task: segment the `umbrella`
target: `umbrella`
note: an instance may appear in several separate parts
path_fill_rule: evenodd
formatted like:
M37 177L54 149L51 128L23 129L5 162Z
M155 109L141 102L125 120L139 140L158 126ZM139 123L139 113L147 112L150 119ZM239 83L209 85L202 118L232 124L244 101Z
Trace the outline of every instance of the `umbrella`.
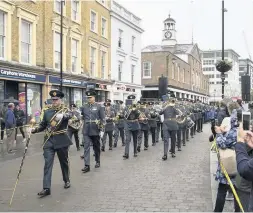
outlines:
M16 104L19 103L19 100L17 100L12 97L11 97L7 99L5 99L1 102L6 103L12 103Z

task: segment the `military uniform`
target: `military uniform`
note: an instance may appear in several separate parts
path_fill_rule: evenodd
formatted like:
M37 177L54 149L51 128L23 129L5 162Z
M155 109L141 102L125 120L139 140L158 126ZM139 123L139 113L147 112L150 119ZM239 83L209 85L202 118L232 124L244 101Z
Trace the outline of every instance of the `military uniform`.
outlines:
M125 146L125 134L124 129L125 125L125 121L123 111L124 113L124 107L122 106L123 102L124 101L119 101L118 103L118 107L116 111L116 117L114 133L115 133L114 142L114 147L118 146L117 145L119 136L121 137L122 145L123 146Z
M183 113L182 118L180 122L178 122L177 139L177 143L178 151L181 151L181 144L183 141L183 146L185 146L186 130L186 114L185 109L182 102L178 105L177 104L177 108Z
M163 139L163 135L162 124L163 124L162 120L161 115L158 114L157 118L156 119L157 124L156 133L156 143L160 142L159 141L159 136L161 135L162 140ZM158 106L158 103L157 104Z
M149 125L152 138L152 146L155 146L156 145L156 141L157 137L156 138L157 130L157 119L159 115L156 111L154 111L156 110L151 108L149 112L150 113L150 117L148 121ZM153 103L151 102L148 104L151 106L153 106Z
M71 108L75 108L71 111L72 120L71 118L72 123L68 126L68 135L71 140L72 140L73 134L74 136L77 150L79 151L80 150L80 146L79 133L78 135L79 129L76 129L72 127L73 122L74 123L76 123L80 124L81 120L81 116L79 112L75 110L76 106L75 104L71 104Z
M113 120L115 116L114 110L112 110L110 102L108 102L104 104L106 108L105 109L105 122L106 120L105 128L105 132L102 139L102 146L101 151L105 151L106 139L108 134L109 140L109 150L112 150L113 136L114 125Z
M68 138L67 131L68 121L70 118L70 114L68 114L69 110L62 105L58 107L53 106L44 112L43 118L38 127L32 130L32 134L40 132L46 130L46 134L43 146L43 155L45 160L44 171L43 186L43 190L37 194L41 197L43 197L51 194L51 181L53 165L55 153L57 153L61 168L63 177L63 181L65 182L64 188L70 188L70 182L69 175L70 171L69 166L69 155L68 157L69 146L72 145L72 141ZM53 90L49 92L53 100L57 100L63 98L64 94L57 90Z
M124 113L126 121L125 124L126 141L125 148L125 153L123 156L124 159L128 159L129 157L129 151L131 139L131 135L133 137L134 155L134 157L137 157L137 138L140 127L138 120L140 117L140 113L135 104L134 104L131 106L126 107ZM135 100L135 96L134 95L130 95L129 97L128 95L128 100L133 101Z
M142 113L146 118L146 119L142 121L139 121L140 127L140 129L138 133L138 144L137 151L140 152L143 136L144 134L144 150L147 150L149 146L148 142L149 134L149 129L150 129L148 121L149 117L149 111L145 106L146 103L144 102L140 102L141 107L139 108L138 108L141 114Z
M85 173L90 171L90 146L91 142L92 142L95 155L95 159L96 163L95 168L99 168L100 166L100 136L103 136L104 131L105 119L105 112L104 107L103 107L97 103L93 102L95 103L87 103L83 106L82 111L82 113L84 121L83 127L84 147L84 156L83 154L84 162L85 167L81 170ZM97 92L93 91L87 91L85 95L89 98L95 97Z
M165 160L167 160L167 156L169 145L169 138L171 138L171 151L172 157L175 157L175 152L176 134L178 129L178 125L176 120L176 116L179 115L179 111L175 108L175 104L171 100L167 105L167 106L159 113L164 115L163 130L164 149L164 155L162 159Z

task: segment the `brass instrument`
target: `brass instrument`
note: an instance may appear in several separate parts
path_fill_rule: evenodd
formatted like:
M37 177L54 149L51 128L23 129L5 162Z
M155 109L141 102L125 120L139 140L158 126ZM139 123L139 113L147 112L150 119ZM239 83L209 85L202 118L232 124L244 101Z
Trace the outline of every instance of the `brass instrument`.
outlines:
M131 113L131 112L136 110L136 107L134 106L129 106L131 107L127 107L127 108L124 115L125 119L128 119Z
M179 113L179 115L177 115L176 119L177 123L181 124L185 122L186 118L183 113L180 109L176 108L176 109Z
M147 124L148 124L148 119L146 115L145 116L145 112L143 112L141 109L140 111L140 117L145 119L143 120L141 120L140 123ZM140 107L140 110L141 108L145 110L146 108L147 107L142 107L144 108Z
M81 120L77 119L77 118L74 114L71 119L69 121L68 125L72 128L76 130L79 130L81 128L82 124Z

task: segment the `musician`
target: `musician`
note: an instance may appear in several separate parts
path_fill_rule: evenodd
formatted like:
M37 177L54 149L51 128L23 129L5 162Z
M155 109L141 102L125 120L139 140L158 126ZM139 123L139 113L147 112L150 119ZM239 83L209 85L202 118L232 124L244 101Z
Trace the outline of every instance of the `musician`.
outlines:
M64 188L70 188L70 181L69 177L70 173L69 164L69 155L68 157L69 146L72 145L72 141L68 138L67 131L68 121L70 118L69 109L65 107L62 103L62 99L65 94L58 90L51 90L49 94L50 94L52 101L52 107L47 109L44 114L43 118L38 127L32 129L31 133L34 134L46 130L45 140L43 146L43 155L45 160L44 171L43 186L43 190L37 194L39 195L37 196L44 197L51 194L51 180L54 158L56 152L57 154L61 167L63 178L64 183Z
M196 112L195 114L196 110L194 110L194 106L195 108L193 101L194 100L190 100L191 104L190 111L191 115L190 113L190 118L192 119L195 124L190 130L191 139L192 138L194 138L196 127L196 122L197 118L196 117Z
M122 145L123 146L125 146L125 134L124 129L125 125L124 114L124 110L123 101L120 100L115 103L118 105L116 112L115 130L114 133L115 133L114 142L114 147L117 147L118 140L119 136L121 137Z
M90 145L92 141L94 151L95 153L95 162L96 160L95 168L99 168L100 166L100 140L103 136L104 132L105 118L105 112L104 107L95 102L95 99L96 93L94 90L86 91L86 95L88 99L88 103L84 104L83 108L82 109L82 113L84 121L83 133L84 141L84 155L80 157L84 159L84 168L82 169L83 173L86 173L90 171Z
M114 110L113 110L111 106L111 102L106 102L104 103L105 109L105 122L106 120L105 128L105 132L102 138L102 144L101 151L105 152L106 139L108 134L109 140L109 150L112 150L113 136L114 125L113 120L115 116Z
M146 102L142 101L140 101L140 107L138 109L142 115L143 119L139 121L140 125L140 129L138 135L138 144L137 151L139 152L141 151L141 147L143 135L144 133L144 149L145 151L148 150L149 145L148 143L149 129L150 129L148 121L149 117L149 111L146 107Z
M167 105L162 109L163 110L159 113L164 115L163 130L164 150L164 155L162 158L163 160L167 160L167 156L169 145L169 138L171 138L171 154L173 158L177 156L175 154L176 134L178 129L178 125L176 120L176 116L181 114L179 112L175 107L175 100L174 98L175 96L173 92L170 92L169 96L170 96L167 102Z
M126 140L125 153L123 156L124 159L128 159L129 157L129 149L131 140L131 136L133 137L134 155L134 157L137 157L137 138L140 127L139 120L144 120L144 119L141 115L140 111L136 108L135 98L137 98L133 95L129 95L126 101L127 102L126 105L127 106L125 109L125 117L126 121L125 124ZM128 102L131 102L131 105L128 105Z
M203 121L202 108L201 103L199 99L198 98L196 104L197 108L198 112L197 111L198 116L197 125L197 131L198 133L202 132Z
M150 117L148 121L149 125L152 138L152 146L155 146L156 144L156 139L157 123L157 119L159 115L155 110L156 109L152 108L154 104L153 102L149 102L149 109Z
M79 135L78 133L81 126L81 116L80 112L77 111L77 108L75 104L71 104L70 106L71 112L71 116L72 116L70 120L69 119L68 130L68 135L71 140L72 140L72 136L74 135L77 151L81 150L80 149Z
M179 99L180 101L178 105L176 107L183 113L179 121L178 122L177 139L177 143L178 151L182 151L181 146L182 142L183 142L183 146L185 146L185 139L186 123L186 118L185 109L183 105L183 100L181 99ZM182 139L183 137L183 140Z
M156 119L157 124L156 133L156 143L160 142L159 141L159 136L161 132L161 137L163 140L163 135L162 124L163 124L162 120L161 115L158 114L157 118ZM159 103L156 103L156 105L159 105Z
M41 112L40 119L40 121L42 121L44 114L44 112L52 106L52 100L51 99L47 99L44 103L45 105Z

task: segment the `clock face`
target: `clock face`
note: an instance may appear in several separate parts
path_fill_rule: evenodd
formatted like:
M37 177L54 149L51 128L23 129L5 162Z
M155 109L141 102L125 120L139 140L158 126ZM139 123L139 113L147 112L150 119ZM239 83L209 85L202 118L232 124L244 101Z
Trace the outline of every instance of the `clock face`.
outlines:
M164 35L166 37L164 38L170 39L172 37L172 33L170 31L166 31Z

